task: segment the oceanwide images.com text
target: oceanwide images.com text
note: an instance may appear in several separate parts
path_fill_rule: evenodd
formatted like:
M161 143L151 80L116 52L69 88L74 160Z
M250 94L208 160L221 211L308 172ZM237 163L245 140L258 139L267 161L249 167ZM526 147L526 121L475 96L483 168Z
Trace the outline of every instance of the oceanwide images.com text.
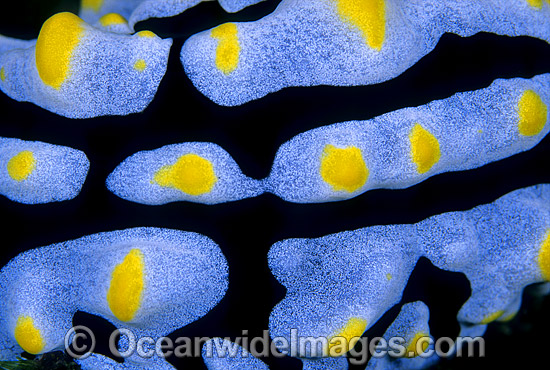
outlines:
M435 340L428 336L416 338L411 344L404 337L379 338L360 337L349 338L343 337L325 337L299 336L298 330L291 329L289 338L283 336L270 338L269 331L265 330L262 336L249 338L247 329L243 331L240 337L228 338L224 341L211 341L209 337L179 337L175 339L168 337L156 337L138 336L128 329L117 329L110 334L108 346L112 356L116 358L126 358L136 355L146 359L155 356L166 358L174 356L178 358L191 357L241 357L253 356L259 358L271 356L276 357L292 356L297 357L307 353L307 357L335 357L344 355L348 357L351 364L358 365L366 364L370 357L378 358L388 356L395 358L412 357L420 357L425 358L435 356L442 358L454 356L459 357L485 357L485 343L483 337L458 337L454 339L447 337L442 337ZM90 356L96 348L96 339L92 330L85 326L77 326L69 330L65 337L65 351L74 358L84 359ZM242 346L247 351L240 351Z

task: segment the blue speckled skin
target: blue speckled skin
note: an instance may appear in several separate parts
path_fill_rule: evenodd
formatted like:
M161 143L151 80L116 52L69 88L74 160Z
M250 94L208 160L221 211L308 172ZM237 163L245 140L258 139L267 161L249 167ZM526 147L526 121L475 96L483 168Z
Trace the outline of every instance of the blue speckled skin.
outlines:
M34 42L26 42L15 48L13 40L0 38L0 42L8 46L0 46L0 50L10 49L0 53L0 65L5 69L6 79L0 82L0 89L7 95L15 100L31 102L54 113L70 118L89 118L108 115L126 115L143 111L152 100L166 71L169 52L172 43L171 39L162 39L158 37L141 37L137 34L131 36L106 31L83 23L84 35L73 53L70 64L71 74L58 90L45 84L40 78L36 65ZM148 66L142 71L134 70L134 63L142 58Z
M102 5L98 12L92 9L86 9L81 7L79 14L81 18L90 23L95 23L104 15L110 13L117 13L128 19L131 30L139 22L151 18L161 18L174 16L184 12L186 10L206 0L108 0L104 0ZM233 13L241 10L248 6L261 2L262 0L219 0L220 6L228 12Z
M68 200L75 198L80 192L87 175L90 164L84 152L63 146L34 141L26 141L18 139L0 137L0 193L13 201L26 204L37 204ZM36 162L35 168L28 178L22 181L16 181L9 176L7 166L8 161L22 151L32 151Z
M533 8L524 0L452 1L430 0L386 0L386 39L380 51L368 46L359 30L342 21L337 11L335 0L283 0L272 14L253 22L237 23L239 42L241 49L238 68L227 76L215 67L215 52L217 40L211 37L210 30L196 34L187 40L181 51L181 60L187 74L197 89L217 104L228 106L240 105L286 87L326 85L342 86L375 84L399 76L433 49L445 31L467 37L479 32L490 32L502 35L517 36L531 36L550 42L550 29L549 25L550 7L546 2L542 9Z
M530 149L540 142L550 131L549 118L541 132L534 136L522 136L518 128L518 103L525 91L531 89L538 93L546 105L550 107L550 74L543 74L530 79L497 80L487 88L469 92L459 93L448 98L417 107L400 109L366 121L353 121L334 124L314 129L298 135L282 145L277 152L270 175L266 181L267 189L285 200L298 203L314 203L349 199L372 189L383 188L396 189L409 187L439 173L472 169ZM323 180L319 171L324 148L328 144L338 147L354 146L359 148L370 173L365 185L353 192L336 191ZM417 122L432 133L440 144L441 159L427 173L419 173L410 153L411 149L409 134Z
M218 338L213 338L204 344L202 348L202 357L208 370L268 370L269 368L266 364L254 356L241 346L226 339Z
M126 328L132 331L138 339L143 336L158 338L186 325L203 316L218 303L225 294L228 284L228 269L226 260L218 246L210 239L199 234L166 229L150 228L136 228L96 234L79 239L32 250L18 255L0 271L0 354L9 360L22 352L15 341L13 332L17 318L21 315L31 316L44 338L46 345L43 352L64 348L64 337L72 326L72 318L75 312L82 311L103 317L111 322L118 328ZM121 322L112 314L106 298L113 270L133 248L139 248L144 255L145 275L145 286L141 305L133 319L128 322ZM160 368L156 361L167 362L154 356L153 360L139 358L137 354L125 360L120 369ZM109 359L99 355L81 361L87 368L112 369Z
M419 257L426 256L439 268L464 273L471 283L472 295L459 312L458 319L462 326L462 335L484 333L482 320L499 311L503 311L502 319L518 310L522 291L526 285L545 281L536 259L550 227L550 183L513 191L490 204L480 206L468 211L447 213L435 216L413 225L399 225L377 226L334 234L315 239L289 239L274 244L269 253L269 266L276 279L287 288L287 295L272 311L269 324L271 337L284 336L290 341L290 329L297 329L299 336L331 337L352 317L367 320L367 330L390 308L399 301L409 277ZM294 347L293 356L309 357L310 352L300 353L298 347Z
M302 370L347 370L349 366L348 367L348 362L346 357L327 357L325 358L318 358L314 359L302 358L303 365Z
M429 309L423 302L418 301L403 305L398 315L394 321L387 329L383 336L388 343L392 338L399 337L405 340L403 347L405 347L405 356L407 355L406 350L416 334L420 333L425 334L430 334L429 323ZM405 370L422 369L429 367L439 360L436 355L426 358L419 356L409 358L405 357L393 357L389 354L382 357L373 357L368 361L367 370L401 369ZM433 343L428 346L427 350L434 350Z
M263 182L249 178L242 174L238 166L228 153L216 144L196 142L170 145L155 150L138 152L125 160L110 174L106 182L107 188L119 197L134 202L151 205L157 205L177 201L187 201L210 204L233 201L256 196L264 192ZM156 172L163 166L172 165L182 156L188 154L195 154L212 162L217 180L212 190L208 193L200 195L189 195L177 189L160 186L152 181Z

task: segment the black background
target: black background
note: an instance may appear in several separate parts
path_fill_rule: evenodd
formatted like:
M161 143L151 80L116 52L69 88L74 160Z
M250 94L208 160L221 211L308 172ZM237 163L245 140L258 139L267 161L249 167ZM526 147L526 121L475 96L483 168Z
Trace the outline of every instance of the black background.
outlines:
M71 201L41 205L22 205L0 197L1 267L22 251L99 232L142 226L172 228L205 234L219 244L230 265L230 286L225 298L206 316L170 336L235 337L248 329L250 337L259 336L268 328L269 312L284 296L284 288L271 276L265 256L273 242L292 237L318 237L330 233L376 225L417 222L434 214L467 209L489 202L515 189L550 181L550 135L532 150L475 170L439 175L409 189L370 191L352 200L334 203L303 205L287 203L270 194L237 202L212 206L182 202L159 206L140 205L117 198L106 189L104 182L108 174L124 159L137 151L154 149L168 144L192 141L205 141L217 143L231 154L246 175L259 179L268 176L277 147L297 134L319 126L355 119L368 119L390 111L448 97L457 92L487 87L496 78L529 77L550 71L550 46L543 41L526 37L511 38L482 33L468 39L445 34L434 51L396 79L374 86L340 88L332 87L290 88L239 107L227 108L217 106L199 93L187 78L179 61L181 46L189 36L227 21L256 20L272 12L280 1L267 1L235 14L226 14L216 2L205 2L176 17L150 20L137 24L136 30L149 29L161 36L174 38L167 72L152 103L144 112L123 117L106 117L84 120L71 120L58 116L29 103L19 103L0 93L0 136L42 141L71 147L84 151L92 164L80 196ZM517 352L522 348L544 348L549 345L550 321L545 313L550 309L550 301L527 294L520 315L509 324L491 324L486 335L487 357L483 359L457 359L440 363L438 368L460 368L464 366L502 366L506 368L521 364L527 355ZM458 335L456 314L471 292L464 275L437 270L427 259L420 259L405 291L402 303L423 299L431 309L430 327L434 337ZM28 39L37 37L42 23L54 13L67 10L78 13L78 1L59 1L23 0L3 4L0 14L0 34ZM105 321L79 312L74 323L87 323L96 327L100 336L113 327ZM390 310L365 336L381 335L398 313L400 305ZM266 362L274 369L300 369L299 360L267 358ZM203 368L202 359L172 360L180 368Z

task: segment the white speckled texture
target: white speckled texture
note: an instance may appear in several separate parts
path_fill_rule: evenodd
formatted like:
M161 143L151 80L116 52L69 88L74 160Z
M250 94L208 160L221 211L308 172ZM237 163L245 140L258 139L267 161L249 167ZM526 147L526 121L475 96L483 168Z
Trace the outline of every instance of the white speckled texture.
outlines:
M213 338L206 342L202 348L202 357L208 370L269 370L268 366L245 349L239 345L227 339L217 338Z
M291 338L291 329L297 329L300 337L312 336L329 338L341 329L350 318L366 319L368 329L390 308L400 300L402 292L419 257L426 256L439 268L464 273L471 283L472 295L459 312L458 319L463 329L461 335L482 334L486 326L481 322L496 312L502 312L501 320L517 311L523 290L527 285L545 281L537 261L544 239L550 230L550 184L542 184L512 192L489 204L480 206L468 211L447 213L435 216L413 225L399 225L377 226L334 234L315 239L289 239L273 244L268 256L270 269L279 282L287 288L287 295L272 311L269 324L271 337L284 336L292 344L291 355L299 357L309 357L310 351L300 352L300 347Z
M218 246L210 239L199 234L174 230L153 228L135 228L131 229L96 234L70 241L28 251L17 256L0 271L0 353L12 351L12 357L22 352L15 341L13 332L17 318L21 315L32 317L46 343L43 353L64 348L64 336L72 326L72 317L78 310L103 317L113 323L116 327L129 329L139 338L146 336L159 338L200 318L213 308L224 296L228 285L228 268L226 260ZM145 268L145 286L140 306L131 322L121 322L111 312L106 298L113 270L131 250L138 248L143 255ZM111 369L108 359L101 356L94 356L80 362L84 365L88 362L94 369ZM145 359L141 359L136 355L126 359L123 369L140 369L145 367L140 362L150 363L152 368L161 368ZM161 361L155 357L152 361Z
M98 10L82 7L79 14L81 18L90 23L95 23L102 16L109 13L117 13L129 20L130 27L133 29L136 23L151 18L161 18L174 16L184 12L186 10L206 0L188 0L184 1L180 0L104 0L102 5ZM219 0L220 5L228 12L237 12L251 5L259 3L264 0Z
M4 68L6 77L4 81L0 81L0 89L7 95L15 100L31 102L54 113L70 118L89 118L107 115L126 115L143 111L153 99L161 80L166 72L169 51L173 40L156 37L141 37L137 34L131 36L105 31L83 23L84 32L70 59L70 74L59 90L47 85L41 79L36 65L35 46L28 43L28 47L15 49L10 45L11 50L0 53L0 67ZM146 64L146 68L142 71L135 70L134 65L141 58Z
M26 204L37 204L68 200L75 198L80 192L87 175L90 164L88 159L82 151L63 146L34 141L26 141L18 139L0 137L0 194L14 201ZM21 181L17 181L10 177L7 168L8 161L23 151L31 151L35 159L35 168L27 178Z
M168 145L155 150L138 152L125 160L110 174L106 182L107 188L121 198L135 202L152 205L157 205L177 201L187 201L210 204L233 201L256 196L264 192L263 183L245 176L230 155L218 145L210 143L193 142L188 143ZM178 189L161 186L153 181L156 172L164 166L176 163L179 158L187 154L195 154L211 162L217 179L211 191L201 195L189 195Z
M217 40L211 36L210 30L196 34L186 41L181 52L181 60L187 74L197 89L217 104L228 106L240 105L286 87L323 85L346 86L368 85L382 82L398 76L435 48L440 37L446 32L455 33L461 36L470 36L479 32L490 32L502 35L517 36L531 36L550 42L550 4L545 3L542 9L533 8L524 0L495 0L468 2L460 0L443 1L437 0L385 0L386 17L385 28L385 40L380 50L372 48L367 44L358 29L345 23L338 14L336 0L283 0L272 14L253 22L237 23L240 49L238 68L227 76L216 68L215 60Z
M270 175L266 181L267 189L285 200L298 203L314 203L349 199L372 189L383 188L396 189L409 187L437 174L452 171L459 171L476 168L530 149L540 142L550 131L549 117L541 133L534 136L521 136L518 127L519 118L518 104L524 92L530 89L538 93L546 106L550 107L550 74L543 74L530 79L497 80L487 88L469 92L460 93L443 100L434 101L426 105L394 111L366 121L353 121L334 124L314 129L298 135L282 145L277 152ZM323 179L320 173L321 158L326 145L332 145L338 148L353 146L359 148L369 173L366 183L355 191L336 190ZM438 140L441 154L439 161L426 173L419 173L411 155L410 132L416 124L420 124Z
M390 346L388 354L382 357L372 357L368 363L367 370L402 369L404 370L423 369L429 367L439 360L436 355L425 358L418 356L413 357L414 353L407 353L407 349L417 334L430 335L429 322L429 309L423 302L418 301L403 305L398 315L394 321L384 333L383 337L389 344L392 337L405 340L399 343L400 349L395 345L395 350ZM431 342L425 350L433 351L435 346ZM403 356L396 356L397 352L404 349ZM404 357L410 354L410 358Z

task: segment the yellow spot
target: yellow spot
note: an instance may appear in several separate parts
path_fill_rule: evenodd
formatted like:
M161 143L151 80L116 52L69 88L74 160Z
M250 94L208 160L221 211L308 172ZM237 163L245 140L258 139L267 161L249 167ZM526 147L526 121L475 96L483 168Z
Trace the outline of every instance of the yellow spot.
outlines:
M543 277L546 281L550 281L550 228L547 232L545 239L542 244L539 254L538 259L538 263L542 273Z
M542 9L543 4L543 0L527 0L527 1L530 5L539 9ZM550 0L546 0L546 1L550 6Z
M0 69L0 78L2 82L5 82L6 77L5 73L5 69L6 68L2 67Z
M81 8L85 9L89 9L94 11L98 13L103 4L104 0L82 0L81 3Z
M422 174L428 172L435 164L439 162L441 156L439 143L435 136L425 129L420 124L416 124L411 131L409 135L411 146L411 156L413 161L417 166L418 173Z
M9 176L14 180L20 182L27 179L29 175L33 172L36 166L36 161L32 152L30 151L22 151L10 159L7 164L7 168Z
M504 311L502 310L498 310L500 311L497 311L484 317L482 321L481 320L481 324L486 325L492 322L501 317L504 313Z
M238 30L236 24L232 23L225 23L211 30L211 36L219 41L217 45L215 63L217 68L225 74L228 75L232 73L238 66L239 62L240 46L238 36Z
M144 286L144 264L142 252L138 249L132 249L126 256L123 261L114 268L109 289L107 295L107 300L110 308L114 315L121 321L127 322L132 320L141 305Z
M512 312L506 316L500 317L498 320L498 321L503 322L508 322L512 320L516 315L516 312Z
M428 338L429 338L429 334L421 332L415 335L409 343L407 347L405 356L410 358L415 357L422 353L426 351L429 345ZM419 342L420 340L421 352L418 352Z
M139 37L150 38L154 38L158 36L154 33L150 31L146 30L136 33Z
M360 318L350 318L342 329L335 335L330 338L328 342L328 352L329 356L334 357L342 356L351 349L352 349L365 331L367 326L367 321Z
M210 192L217 180L212 163L208 160L201 157L195 154L187 154L180 157L176 163L172 165L164 166L154 175L154 182L161 186L166 187L175 188L187 194L195 196L201 195Z
M531 90L526 90L520 100L518 106L520 120L519 121L519 131L521 135L528 136L534 136L539 134L543 129L547 121L548 110L546 105L537 93Z
M386 17L385 4L385 0L336 0L339 15L342 20L359 29L367 43L370 47L380 51L385 40Z
M138 59L135 63L134 65L134 69L140 72L143 72L147 66L146 62L142 59Z
M72 13L65 12L59 13L49 18L42 26L36 45L36 65L40 77L45 84L58 90L70 74L70 63L73 52L80 40L84 31L83 26L83 21Z
M477 132L480 134L484 133L483 132L482 128L481 130L480 128Z
M392 274L388 273L386 275L386 279L389 281L391 281L393 277L392 278Z
M122 25L127 24L127 23L126 19L119 14L117 13L110 13L103 15L99 20L100 24L104 27L106 27L116 25Z
M330 185L336 191L346 191L351 193L359 189L364 186L369 176L369 172L363 159L361 151L359 148L352 146L345 148L337 148L331 145L326 145L321 159L320 173L324 181Z
M16 326L14 331L14 335L17 342L22 349L31 354L38 354L42 352L45 346L45 342L39 330L35 327L34 322L32 318L27 316L21 316L17 319Z

